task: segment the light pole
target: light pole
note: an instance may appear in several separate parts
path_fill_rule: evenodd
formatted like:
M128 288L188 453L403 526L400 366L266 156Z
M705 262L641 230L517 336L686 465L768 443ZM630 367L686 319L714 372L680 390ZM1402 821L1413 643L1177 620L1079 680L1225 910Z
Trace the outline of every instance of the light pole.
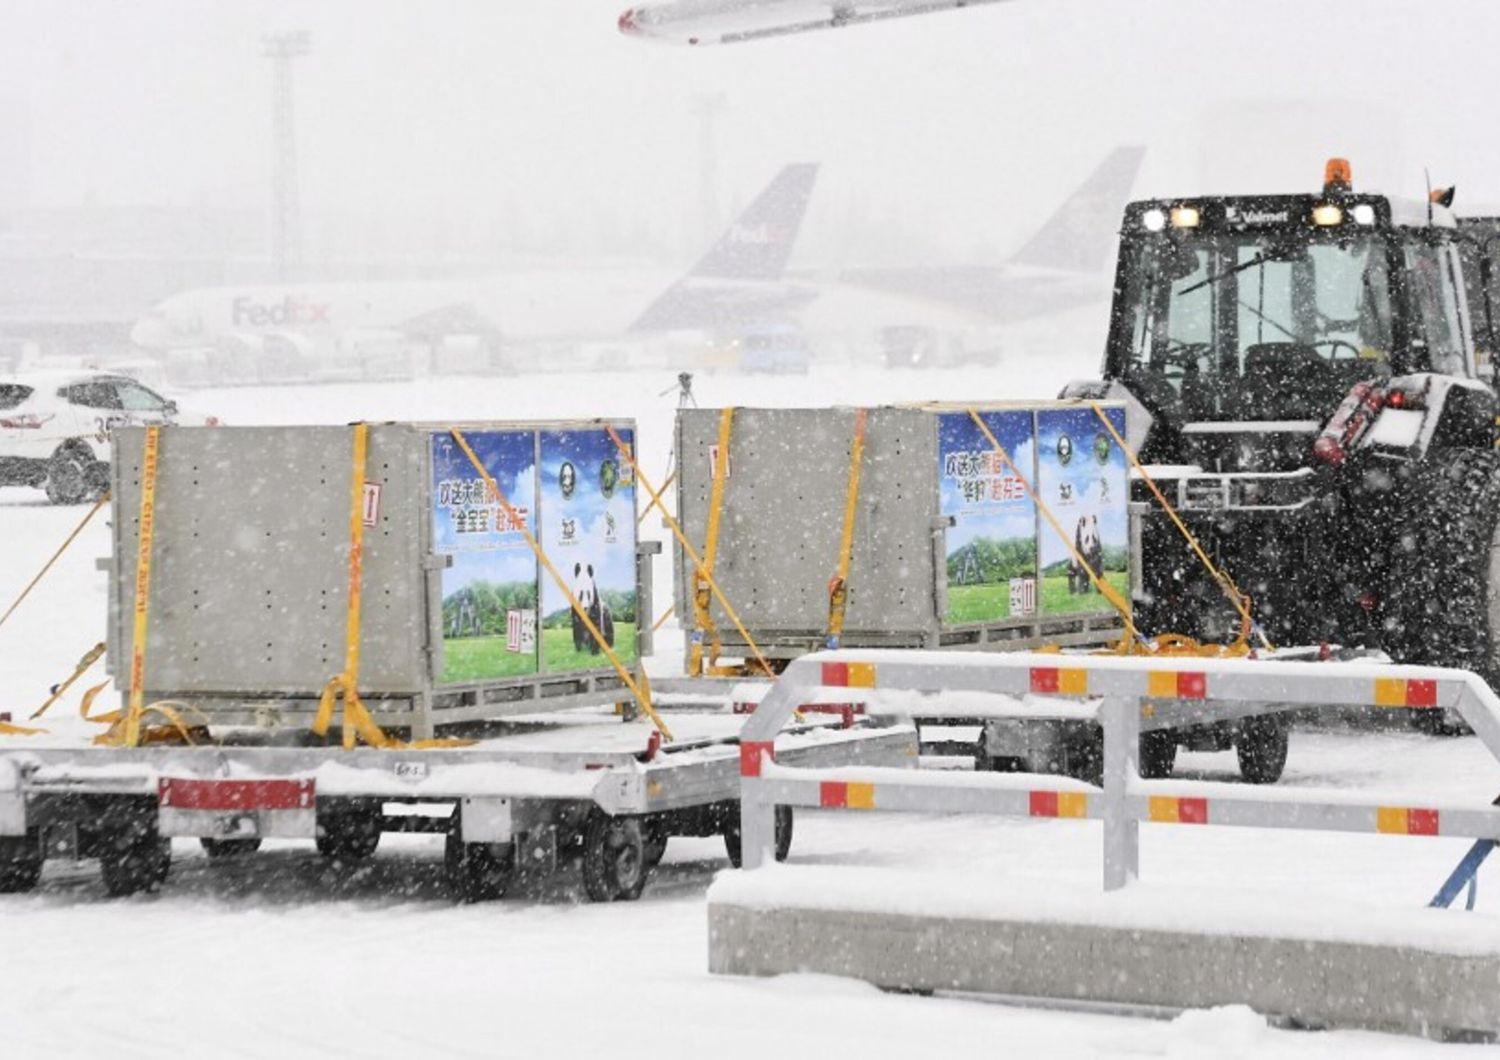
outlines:
M724 93L696 94L692 102L692 108L699 121L699 151L700 155L699 204L700 245L708 246L718 229L717 202L717 157L714 125L716 117L727 109L727 98Z
M293 61L311 51L311 34L303 29L262 35L262 53L272 64L273 149L272 198L272 258L276 279L283 282L293 279L300 257L299 206L294 107Z

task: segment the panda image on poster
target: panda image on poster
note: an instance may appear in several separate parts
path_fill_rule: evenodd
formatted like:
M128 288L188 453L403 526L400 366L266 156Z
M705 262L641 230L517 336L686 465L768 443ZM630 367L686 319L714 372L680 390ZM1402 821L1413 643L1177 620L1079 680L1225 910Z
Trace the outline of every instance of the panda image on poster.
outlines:
M1041 610L1048 614L1113 611L1103 588L1106 584L1120 600L1129 600L1128 485L1126 456L1092 408L1047 408L1037 412L1037 491L1063 532L1045 525L1040 538ZM1125 434L1125 412L1120 408L1104 410L1117 434Z
M628 464L606 430L599 428L541 431L539 443L540 522L542 546L565 581L566 589L551 578L544 579L541 592L541 667L544 672L560 672L609 667L606 648L627 664L636 660L636 616L635 491ZM617 432L625 446L633 445L632 432L622 428Z
M601 635L605 644L614 648L615 636L612 610L600 595L592 564L575 563L572 591L588 618ZM572 613L573 644L575 652L601 653L602 649L577 610Z

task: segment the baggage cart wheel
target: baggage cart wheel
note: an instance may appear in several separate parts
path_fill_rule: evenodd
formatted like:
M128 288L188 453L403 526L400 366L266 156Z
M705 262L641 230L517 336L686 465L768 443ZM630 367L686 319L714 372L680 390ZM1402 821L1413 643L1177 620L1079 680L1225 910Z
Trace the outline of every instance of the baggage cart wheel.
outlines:
M1271 784L1280 779L1287 759L1289 743L1289 724L1280 714L1267 714L1246 718L1241 722L1235 746L1241 773L1245 781L1254 784Z
M585 890L593 901L635 900L641 893L651 868L647 861L643 831L639 819L628 817L612 817L594 808L585 824L583 836L582 868Z
M456 829L446 834L444 860L445 878L451 894L458 902L471 903L499 900L505 895L514 877L514 853L511 845L496 843L464 843L460 832Z
M1158 729L1140 733L1138 759L1140 776L1144 779L1163 779L1171 776L1174 768L1178 745L1175 736L1170 730Z
M793 836L793 807L777 805L775 809L775 831L774 852L775 860L782 863L788 858ZM734 809L725 822L724 837L727 854L733 867L740 868L742 864L742 843L740 813L737 803Z
M661 862L667 847L669 836L664 825L659 821L647 821L643 826L643 837L646 861L649 867L654 868Z
M106 892L112 897L122 897L141 892L154 891L165 881L169 873L171 860L171 838L159 836L153 829L117 836L100 855L101 873Z
M209 837L200 837L200 844L210 859L243 857L255 853L259 848L262 841L258 838L220 839Z
M0 894L26 893L34 889L38 884L42 870L43 860L37 840L34 836L0 836Z
M316 848L323 857L339 860L365 860L375 853L381 838L381 817L378 809L373 812L350 810L320 816L317 822Z

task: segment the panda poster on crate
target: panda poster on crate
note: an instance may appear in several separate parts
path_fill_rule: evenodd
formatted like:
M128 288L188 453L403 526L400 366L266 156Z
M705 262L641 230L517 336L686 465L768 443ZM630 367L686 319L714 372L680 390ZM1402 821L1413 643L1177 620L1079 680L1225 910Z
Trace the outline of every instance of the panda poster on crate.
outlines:
M938 417L939 449L940 513L953 521L946 531L947 605L944 622L949 625L984 623L1035 615L1037 560L1036 511L1019 476L1003 460L968 412L943 413ZM1016 464L1029 477L1034 457L1032 412L1009 410L980 413L986 426Z
M522 523L535 533L535 431L474 431L464 437L513 507L515 518L507 513L463 451L446 432L432 435L433 513L433 551L451 557L451 565L441 572L443 660L439 683L467 683L536 673L538 561L519 528Z
M1069 537L1066 544L1050 524L1043 526L1041 540L1041 607L1044 614L1110 611L1112 607L1079 560L1108 582L1123 599L1129 599L1128 479L1126 457L1092 408L1056 408L1037 411L1038 464L1036 488L1039 496ZM1121 437L1126 434L1125 410L1107 407L1104 411Z
M542 546L605 641L626 664L636 659L636 502L632 472L605 429L541 431L540 462ZM567 595L549 576L542 585L541 653L543 670L552 673L610 666L603 649L569 602ZM633 447L633 432L617 428L621 441Z

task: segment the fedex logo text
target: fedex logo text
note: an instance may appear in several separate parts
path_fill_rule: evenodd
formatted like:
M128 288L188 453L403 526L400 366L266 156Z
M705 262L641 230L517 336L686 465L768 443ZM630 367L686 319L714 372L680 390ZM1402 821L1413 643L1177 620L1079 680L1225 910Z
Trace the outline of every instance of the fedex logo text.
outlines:
M323 324L329 323L330 304L326 303L313 303L288 295L281 302L269 304L260 303L248 297L237 297L232 304L232 318L235 327L281 327L294 325Z

